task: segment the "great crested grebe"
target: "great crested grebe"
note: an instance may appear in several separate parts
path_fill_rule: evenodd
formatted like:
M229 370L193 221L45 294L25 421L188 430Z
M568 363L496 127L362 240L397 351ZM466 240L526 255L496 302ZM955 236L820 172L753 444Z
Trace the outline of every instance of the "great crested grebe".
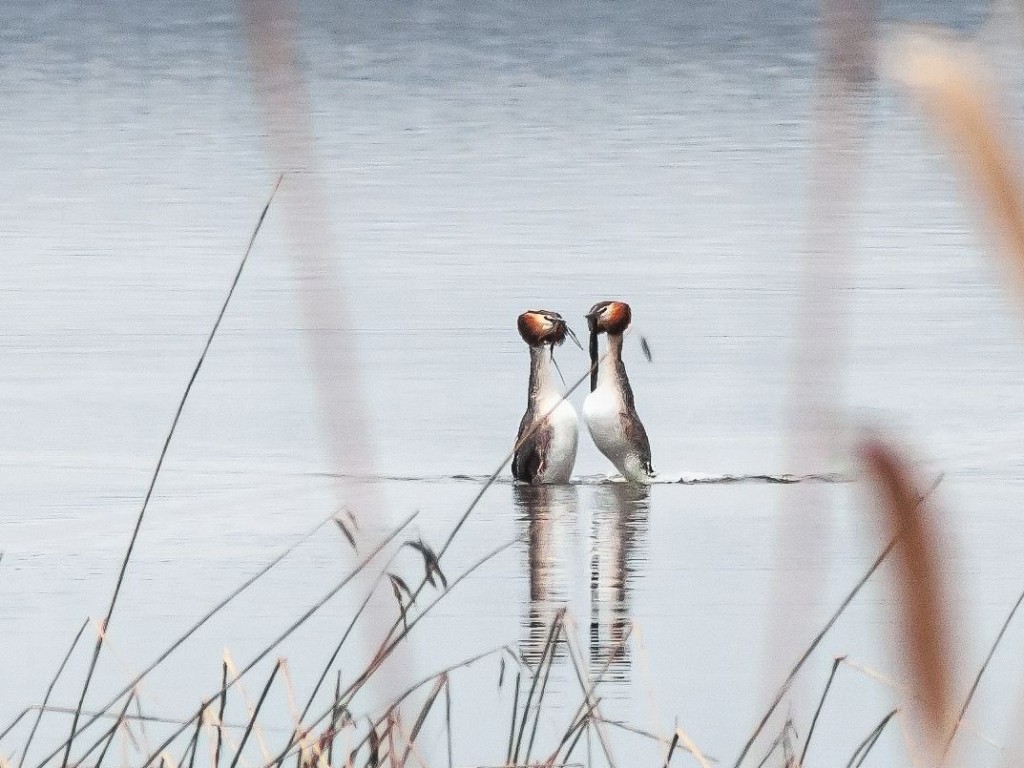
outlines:
M650 483L654 476L648 436L636 412L633 394L621 356L624 332L631 322L631 311L628 304L618 301L604 301L594 305L586 316L590 332L591 390L584 403L583 414L592 438L599 449L615 466L626 480L637 483ZM608 336L608 351L602 361L598 362L598 336L603 333Z
M527 409L520 423L512 465L512 472L515 479L535 484L568 482L575 462L578 443L578 417L572 405L564 399L557 383L553 355L554 347L563 343L567 335L576 338L558 313L544 310L531 310L520 315L517 322L520 335L529 346L531 363L528 394Z

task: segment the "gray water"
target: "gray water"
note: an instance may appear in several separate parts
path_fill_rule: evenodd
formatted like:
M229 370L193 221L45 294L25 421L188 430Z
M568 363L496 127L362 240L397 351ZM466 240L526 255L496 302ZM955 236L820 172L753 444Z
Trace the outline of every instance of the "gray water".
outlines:
M632 336L625 355L658 470L666 476L770 475L787 472L785 427L813 134L815 7L809 3L651 3L403 3L304 3L301 56L311 95L317 151L357 353L350 372L364 391L376 488L392 522L419 510L410 530L437 547L509 449L525 403L527 355L513 322L526 307L557 309L581 330L585 310L599 298L626 298L655 356L648 365ZM78 625L102 613L176 404L277 173L268 160L236 6L226 2L96 4L8 2L0 37L0 159L6 193L0 196L0 722L40 699ZM444 566L451 577L503 540L521 540L457 586L416 631L406 673L417 676L502 644L536 660L550 617L565 603L589 671L597 672L634 624L601 689L605 714L664 735L677 723L708 753L728 762L741 746L790 660L770 659L774 586L786 569L776 552L777 518L788 487L762 482L659 485L639 495L618 485L587 484L539 492L512 487L505 473L466 522ZM843 394L847 420L880 422L918 451L929 475L944 472L938 494L948 528L963 681L973 674L1021 587L1024 367L1020 309L981 240L947 161L900 92L884 80L872 88L848 318ZM273 207L179 425L128 573L89 702L97 706L225 593L329 513L335 502L299 305L304 286L292 271L280 208ZM346 572L354 558L338 531L325 529L183 647L141 690L145 711L181 720L218 687L222 649L243 664ZM825 585L804 614L817 627L881 548L868 497L854 484L823 485L833 535L820 544ZM493 656L453 676L457 765L502 762L512 689ZM808 665L806 690L817 691L837 653L896 679L889 593L872 581ZM882 20L940 22L984 40L1019 109L1021 19L971 4L902 2L881 4ZM888 709L893 694L868 676L844 669L811 759L841 764ZM1018 698L1020 629L1012 627L972 707L972 723L1001 743ZM299 690L307 690L361 595L354 592L331 604L282 648ZM560 733L580 700L579 684L563 652L552 675L544 728ZM638 762L663 760L664 747L617 733L615 748ZM72 706L87 663L83 645L52 701ZM576 471L582 478L608 473L605 459L583 438ZM558 357L569 381L585 370L585 353L567 345ZM897 730L884 735L878 759L906 762ZM442 765L443 735L432 721L424 759ZM966 736L976 764L995 764L998 752ZM411 579L421 566L408 549L394 567ZM69 724L57 714L44 721L49 745ZM820 471L854 473L843 457ZM247 688L258 694L264 667Z

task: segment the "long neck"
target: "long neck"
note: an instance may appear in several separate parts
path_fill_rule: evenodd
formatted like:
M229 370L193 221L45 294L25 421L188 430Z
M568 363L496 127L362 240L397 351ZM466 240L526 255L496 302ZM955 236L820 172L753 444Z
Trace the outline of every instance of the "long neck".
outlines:
M623 336L619 334L607 334L608 343L607 352L598 364L597 379L598 386L614 386L620 381L624 382L628 388L628 380L622 360L622 352Z
M538 347L530 347L531 365L529 383L528 402L533 403L553 397L560 397L561 393L557 381L557 377L552 359L552 350L550 344L545 344Z
M625 402L631 409L633 406L633 394L622 358L623 334L607 334L608 342L607 354L599 362L598 368L597 387L611 387L621 391Z

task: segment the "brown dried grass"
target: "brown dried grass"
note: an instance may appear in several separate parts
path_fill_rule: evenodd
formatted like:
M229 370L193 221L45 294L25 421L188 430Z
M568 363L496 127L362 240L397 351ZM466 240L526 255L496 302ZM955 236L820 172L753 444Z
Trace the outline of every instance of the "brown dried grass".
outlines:
M928 499L921 499L907 460L897 449L878 439L869 439L862 445L861 452L868 474L878 493L880 510L888 536L897 539L892 558L892 586L898 600L896 621L904 658L921 721L919 744L928 755L938 754L953 721L952 682L953 655L948 616L949 601L942 565L941 537L934 518L927 511Z

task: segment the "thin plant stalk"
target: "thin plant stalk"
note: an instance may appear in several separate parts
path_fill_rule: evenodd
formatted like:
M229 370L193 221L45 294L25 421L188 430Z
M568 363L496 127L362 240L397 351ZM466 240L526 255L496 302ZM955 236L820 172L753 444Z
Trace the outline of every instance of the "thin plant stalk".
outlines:
M279 645L307 621L334 597L412 522L418 513L414 512L402 521L354 566L352 570L290 625L274 640L259 653L228 682L221 689L207 698L212 699L221 695L231 688ZM151 754L142 767L145 768L158 758L159 754L171 744L199 716L199 711L193 715L162 744L156 751Z
M515 746L512 755L512 763L517 764L531 704L541 675L544 662L553 647L559 631L560 618L565 609L561 609L554 619L553 619L536 673L532 675L532 680L523 708L523 713Z
M885 728L892 719L897 713L898 709L893 709L886 715L865 739L860 743L847 764L847 768L859 768L862 764Z
M101 737L97 744L103 743L103 748L95 764L95 768L101 768L106 754L119 729L125 721L125 716L129 707L136 694L134 691L128 696L120 713L115 723L115 727L110 730L108 735ZM91 748L86 756L93 751Z
M332 512L282 551L259 570L240 584L208 611L173 642L152 662L103 706L96 710L92 716L88 718L70 738L75 738L100 718L103 713L111 709L124 696L128 694L147 676L170 656L204 625L317 532L335 516ZM67 746L68 741L63 741L35 768L41 768Z
M533 725L523 762L528 765L537 732L545 693L551 670L553 666L558 639L562 628L561 621L565 609L563 608L556 614L553 624L557 626L551 639L547 665L537 702L537 709L535 713Z
M206 717L206 710L210 703L205 701L202 710L202 715L196 720L196 726L191 743L188 764L188 768L194 768L195 760L199 746L199 742L202 726ZM184 764L184 756L182 762Z
M22 768L23 765L44 712L48 705L51 694L59 679L89 622L87 617L77 632L62 661L47 689L42 702L19 759L18 768Z
M216 739L213 757L213 768L219 768L220 757L223 743L223 727L226 705L228 674L229 669L226 657L222 662L222 682L219 696L220 702L216 730Z
M896 544L898 538L893 538L884 548L866 572L858 581L830 617L792 668L763 716L746 742L734 764L734 768L739 768L756 740L787 693L800 670L816 649L824 637L834 625L851 602L888 556Z
M278 178L258 218L246 248L224 300L180 399L155 466L127 548L123 558L108 608L101 625L77 706L78 710L73 717L69 736L60 768L67 768L81 710L84 706L85 700L116 605L128 566L150 501L176 429L191 391L213 342L241 276L264 220L283 178L283 173Z
M801 754L798 763L801 766L805 764L806 755L808 750L820 715L833 682L840 664L844 661L845 656L839 656L834 659L833 665L827 681L811 721Z
M496 556L504 552L520 540L514 539L500 545L477 560L449 584L448 589L427 606L402 630L401 634L387 645L382 645L374 655L370 663L342 693L342 699L346 706L393 652L394 648L406 638L411 632L455 587ZM270 766L287 758L292 752L293 743L290 739L284 750L274 759L265 764L263 768L270 768ZM315 719L309 727L316 727L330 716L333 705ZM432 675L425 680L434 679ZM492 651L482 655L487 656Z
M1015 614L1024 600L1024 592L1022 592L1006 618L997 635L984 661L981 666L961 707L945 744L942 755L944 759L952 744L957 732L964 720L968 709L982 678Z
M509 734L506 760L506 764L511 764L516 727L518 716L518 710L521 681L521 671L517 671L514 688L512 713Z
M451 714L451 686L449 677L448 683L445 687L445 717L448 764L448 768L454 768L453 763L453 744Z
M282 660L278 660L273 669L264 687L253 711L250 717L240 742L236 750L235 756L230 765L230 768L235 768L240 760L249 737L255 725L260 711L276 677L282 666Z

